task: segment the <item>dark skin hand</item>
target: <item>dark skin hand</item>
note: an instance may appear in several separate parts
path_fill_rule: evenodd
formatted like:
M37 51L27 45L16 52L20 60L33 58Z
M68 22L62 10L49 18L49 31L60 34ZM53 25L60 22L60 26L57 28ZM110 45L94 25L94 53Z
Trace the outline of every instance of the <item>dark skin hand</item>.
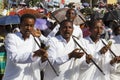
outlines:
M48 59L48 54L46 54L41 57L41 61L44 62Z
M100 51L101 54L105 54L110 48L112 43L110 41L107 46L106 44L103 48L102 46L102 49ZM92 55L88 54L90 55L86 55L86 61L89 65L90 61L91 63Z
M120 61L120 56L116 56L118 57L114 57L110 62L111 66L112 65L115 63L119 63Z
M112 44L111 40L110 42L109 40L108 44L103 47L100 51L101 54L105 54L110 48Z
M111 45L107 45L103 47L100 51L101 54L105 54L110 48ZM90 61L91 63L92 55L88 54L90 55L86 55L86 61L89 65Z
M38 29L33 29L32 31L31 29L31 34L35 37L40 37L41 35L41 31Z
M46 50L41 48L41 49L38 50L33 53L36 53L32 56L35 57L36 56L41 57L42 62L46 61L48 59L48 55Z
M91 62L92 58L93 58L91 54L87 54L89 55L86 55L86 62L89 64Z
M77 49L73 50L69 55L68 53L69 59L74 58L80 58L85 54L82 52L80 52L80 49Z
M107 45L103 47L100 51L101 54L105 54L110 48L111 47Z

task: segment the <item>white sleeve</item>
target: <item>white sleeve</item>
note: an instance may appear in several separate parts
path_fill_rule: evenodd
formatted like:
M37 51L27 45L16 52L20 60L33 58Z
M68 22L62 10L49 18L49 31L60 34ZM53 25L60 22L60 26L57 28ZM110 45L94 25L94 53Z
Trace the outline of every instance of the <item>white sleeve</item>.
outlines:
M62 64L68 61L69 59L68 55L66 55L56 58L55 63L58 64Z
M49 39L50 38L48 38L41 34L40 38L39 36L40 41L44 44L46 44Z
M49 59L52 63L53 64L62 64L69 60L69 59L68 55L60 56L62 57L57 57L57 52L55 43L51 40L49 40L47 44L47 46L50 46L48 50L47 49L48 53Z
M6 39L5 40L5 46L7 53L7 58L14 62L15 63L22 63L22 64L26 63L30 63L36 60L37 59L39 58L37 57L32 58L34 57L32 57L34 53L32 52L23 51L23 47L19 47L19 49L16 45L16 42L13 35L7 35ZM22 46L24 46L23 44ZM30 46L31 46L31 45L30 44Z

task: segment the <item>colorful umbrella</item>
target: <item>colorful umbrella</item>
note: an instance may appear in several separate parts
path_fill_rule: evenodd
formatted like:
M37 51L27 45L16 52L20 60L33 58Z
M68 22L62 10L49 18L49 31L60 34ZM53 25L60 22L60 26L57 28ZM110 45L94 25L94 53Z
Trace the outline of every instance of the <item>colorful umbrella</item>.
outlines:
M44 16L44 14L40 14L39 11L33 9L27 8L23 8L25 9L22 9L18 11L17 12L18 15L21 16L24 14L32 14L38 18L40 18Z
M81 4L85 7L89 7L90 6L89 3L85 3L87 2Z
M11 11L10 13L9 11L9 15L16 15L16 12L15 11Z
M44 19L36 19L35 26L35 27L41 30L46 30L48 28L47 23L48 22Z
M18 15L13 15L9 16L5 16L0 18L0 25L6 25L15 24L19 24L20 23L20 19Z

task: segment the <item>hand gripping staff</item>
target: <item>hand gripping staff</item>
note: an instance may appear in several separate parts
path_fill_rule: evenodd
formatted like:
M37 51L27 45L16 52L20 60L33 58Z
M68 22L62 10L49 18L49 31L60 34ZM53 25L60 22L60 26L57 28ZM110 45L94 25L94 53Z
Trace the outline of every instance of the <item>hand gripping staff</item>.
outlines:
M117 57L115 53L109 48L109 50L114 57ZM111 46L112 42L113 41L109 41L108 43L108 46ZM102 39L102 42L106 47L107 45Z
M89 54L82 48L84 47L80 47L82 46L74 39L74 36L72 36L72 37L74 41L80 48L80 50L81 48L83 52L87 55ZM90 60L93 62L93 63L104 76L105 74L101 68L97 65L93 59Z
M48 62L56 75L56 76L60 76L59 75L52 64L48 58L47 60ZM32 35L34 39L34 40L37 44L39 47L40 48L41 47L33 35ZM43 48L45 49L46 50L50 47L48 46ZM39 38L38 37L38 39L39 39Z

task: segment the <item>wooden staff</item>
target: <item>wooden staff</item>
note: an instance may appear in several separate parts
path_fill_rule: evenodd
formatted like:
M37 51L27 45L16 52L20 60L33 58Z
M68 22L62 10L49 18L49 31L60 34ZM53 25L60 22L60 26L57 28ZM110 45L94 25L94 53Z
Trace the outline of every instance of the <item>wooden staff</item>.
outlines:
M83 48L74 38L74 36L72 36L72 37L74 41L80 48L87 56L88 54ZM101 68L97 65L93 59L90 60L93 62L93 63L104 76L105 74Z
M112 54L113 55L115 56L113 57L117 57L115 53L109 48L109 50ZM102 43L106 46L108 45L102 40ZM112 41L108 42L109 43L107 44L111 46L112 42L110 42Z
M56 75L56 76L60 76L59 75L52 64L48 58L47 59L47 60L53 70ZM41 47L33 35L32 35L34 39L34 40L39 47L40 48ZM46 50L50 47L44 47L45 51ZM38 39L39 39L39 38L38 37Z

